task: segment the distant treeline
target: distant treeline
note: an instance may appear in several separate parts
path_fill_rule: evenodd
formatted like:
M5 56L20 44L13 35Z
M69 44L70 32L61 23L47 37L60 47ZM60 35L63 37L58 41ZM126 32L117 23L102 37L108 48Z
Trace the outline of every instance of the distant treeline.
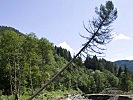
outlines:
M14 91L18 93L19 94L31 94L39 88L44 84L63 67L72 59L72 57L69 51L60 47L55 46L51 43L45 38L40 38L42 39L37 38L35 34L34 33L28 34L24 34L13 28L1 26L0 29L0 91L4 94L9 94L7 95L13 94ZM71 89L76 90L80 90L86 93L96 93L100 92L105 89L114 87L120 89L124 91L133 91L133 73L130 72L126 66L125 66L124 70L121 69L111 62L104 59L98 59L96 56L92 57L87 56L84 62L81 57L77 58L66 71L65 71L50 85L46 88L46 90L51 91L62 90L62 91Z

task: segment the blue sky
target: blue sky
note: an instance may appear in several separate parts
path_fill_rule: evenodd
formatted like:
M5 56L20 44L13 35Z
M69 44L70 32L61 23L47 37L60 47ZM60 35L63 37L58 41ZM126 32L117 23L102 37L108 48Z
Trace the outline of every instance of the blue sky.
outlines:
M0 0L0 25L13 27L24 33L28 33L33 32L40 38L45 37L56 45L65 45L70 46L76 53L82 46L82 44L86 41L80 37L78 33L82 34L86 33L86 32L83 27L83 20L87 26L88 21L92 19L95 15L94 11L96 6L98 6L98 8L101 3L105 4L106 0ZM133 45L132 47L133 39L133 30L132 32L133 26L132 20L133 16L133 6L132 8L133 1L131 0L112 0L115 6L118 10L118 16L117 20L113 23L112 27L114 28L113 33L117 33L118 35L115 39L106 46L107 50L105 51L107 60L113 60L111 61L122 59L133 59Z

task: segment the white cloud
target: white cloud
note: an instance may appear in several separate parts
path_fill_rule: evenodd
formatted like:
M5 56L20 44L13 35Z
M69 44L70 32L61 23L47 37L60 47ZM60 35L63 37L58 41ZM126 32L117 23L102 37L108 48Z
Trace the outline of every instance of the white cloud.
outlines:
M68 50L68 52L69 50L72 55L76 52L68 45L65 41L61 43L57 46L60 47L61 47Z
M123 34L113 34L114 41L115 40L131 40L131 37L127 36Z
M133 60L133 56L128 56L130 57L126 57L125 60Z

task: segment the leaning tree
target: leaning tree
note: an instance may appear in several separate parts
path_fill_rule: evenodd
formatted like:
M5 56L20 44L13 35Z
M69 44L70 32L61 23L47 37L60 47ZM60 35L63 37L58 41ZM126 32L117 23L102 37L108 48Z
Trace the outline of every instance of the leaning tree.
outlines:
M117 10L114 6L112 2L113 1L107 1L105 5L103 5L101 4L100 8L97 8L96 6L95 12L97 16L91 21L90 20L87 28L84 24L83 24L86 31L87 31L88 35L89 36L81 36L86 39L87 39L87 41L83 46L81 49L69 63L64 67L53 77L45 84L34 94L27 100L31 100L36 96L45 88L57 78L64 70L68 68L71 64L79 55L83 53L83 52L89 54L90 56L90 53L95 53L102 54L102 51L106 49L103 48L103 46L111 41L112 37L111 30L112 32L111 26L110 26L113 21L117 18Z

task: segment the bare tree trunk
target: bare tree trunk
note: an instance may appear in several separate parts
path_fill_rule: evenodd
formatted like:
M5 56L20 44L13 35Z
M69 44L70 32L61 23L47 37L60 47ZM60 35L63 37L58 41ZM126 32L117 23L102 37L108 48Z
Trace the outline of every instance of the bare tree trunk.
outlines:
M18 85L17 83L18 88L17 89L19 97L20 95L20 78L21 80L20 76L21 78L20 70L20 66L19 57L17 55L17 63L18 67L17 65L18 77L18 81L17 79Z
M81 52L85 50L85 47L86 49L88 45L92 40L95 36L97 34L94 34L86 44L76 55L68 64L64 67L53 77L45 84L43 84L45 85L41 87L36 93L31 96L28 100L31 100L36 96L45 88L59 76L64 70L68 68L71 64L81 53ZM100 29L100 28L99 27L99 29Z
M15 79L15 91L17 91L17 82L16 69L16 61L15 60L16 60L14 56L14 67L15 69L14 68L15 72L15 77L14 75Z
M14 57L14 66L15 70L14 68L15 72L15 77L14 75L15 79L15 85L14 88L15 86L14 94L15 100L18 100L18 96L17 85L17 65L15 55Z
M10 69L9 67L10 72L9 70L10 80L10 90L12 95L13 95L12 82L12 70L10 60L9 56L8 59L8 61Z
M81 53L82 52L86 50L88 46L89 47L90 47L91 50L96 53L100 53L98 52L97 52L93 49L92 49L95 44L94 43L91 47L90 43L93 42L95 42L97 44L96 47L97 47L98 44L103 45L105 45L103 44L107 42L105 42L108 38L109 40L110 35L107 34L110 33L111 30L107 27L112 22L117 18L117 11L115 10L112 15L112 12L110 11L111 10L107 8L107 12L105 9L104 11L106 11L105 15L104 13L100 13L103 12L101 8L100 10L102 11L99 13L104 15L101 16L101 14L98 19L96 20L98 21L94 20L92 22L92 26L93 24L94 28L91 32L86 28L85 28L88 32L92 34L91 37L87 38L88 40L89 41L85 43L83 47L70 62L64 67L53 77L45 84L43 85L45 86L41 86L43 87L39 89L35 94L31 96L28 100L31 100L36 96L45 88L58 77L64 70L68 68L71 64ZM102 30L100 31L102 32L98 33L99 31L102 27L103 26L108 28ZM105 4L111 4L110 1ZM112 6L112 11L113 9L113 4ZM92 28L91 25L90 27ZM104 23L105 22L107 23Z
M31 61L31 57L30 59L30 63L29 67L30 75L30 84L32 91L31 89L32 93L33 95L33 85L31 73L32 73L32 68Z

